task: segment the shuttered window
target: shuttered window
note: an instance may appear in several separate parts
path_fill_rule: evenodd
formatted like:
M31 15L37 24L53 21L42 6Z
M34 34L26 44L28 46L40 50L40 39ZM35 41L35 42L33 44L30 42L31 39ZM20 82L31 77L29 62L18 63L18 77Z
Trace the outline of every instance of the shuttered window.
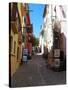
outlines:
M11 44L10 49L12 53L13 50L13 37L11 35Z
M16 50L16 42L14 40L14 54Z

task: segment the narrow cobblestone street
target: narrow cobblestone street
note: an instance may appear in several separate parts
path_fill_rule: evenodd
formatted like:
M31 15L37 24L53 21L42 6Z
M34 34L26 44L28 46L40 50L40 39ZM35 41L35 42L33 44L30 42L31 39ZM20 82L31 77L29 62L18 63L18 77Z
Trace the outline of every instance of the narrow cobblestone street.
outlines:
M46 63L44 59L43 59L41 55L34 55L31 60L29 60L27 64L23 64L22 66L18 68L16 72L13 76L11 80L11 86L14 87L20 87L35 86L50 85L54 85L65 84L66 82L66 72L64 71L60 72L56 72L51 70L47 68L46 67Z

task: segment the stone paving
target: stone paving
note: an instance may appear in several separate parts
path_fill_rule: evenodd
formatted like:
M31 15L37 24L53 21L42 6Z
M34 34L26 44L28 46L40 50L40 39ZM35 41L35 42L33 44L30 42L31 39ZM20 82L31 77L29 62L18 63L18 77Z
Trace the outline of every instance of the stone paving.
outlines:
M59 84L63 85L61 84L66 84L66 72L65 71L57 72L54 71L50 69L46 68L46 63L44 59L43 59L41 55L37 55L33 56L31 60L29 60L27 64L24 64L20 66L14 75L11 80L11 87L21 87L36 86L51 85L61 85Z

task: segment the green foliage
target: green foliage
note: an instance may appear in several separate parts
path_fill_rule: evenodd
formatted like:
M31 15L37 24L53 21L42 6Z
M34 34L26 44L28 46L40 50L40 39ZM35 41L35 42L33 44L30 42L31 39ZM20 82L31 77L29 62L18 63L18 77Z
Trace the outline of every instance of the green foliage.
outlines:
M33 46L38 46L39 42L39 39L34 36L33 39Z

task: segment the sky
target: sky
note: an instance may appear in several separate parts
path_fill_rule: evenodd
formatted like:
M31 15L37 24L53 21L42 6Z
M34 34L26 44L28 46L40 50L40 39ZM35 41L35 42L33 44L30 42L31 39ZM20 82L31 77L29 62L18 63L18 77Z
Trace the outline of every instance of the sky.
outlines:
M31 22L33 25L33 34L38 38L41 30L41 26L43 22L43 14L45 5L43 4L29 4L30 14L30 18Z

